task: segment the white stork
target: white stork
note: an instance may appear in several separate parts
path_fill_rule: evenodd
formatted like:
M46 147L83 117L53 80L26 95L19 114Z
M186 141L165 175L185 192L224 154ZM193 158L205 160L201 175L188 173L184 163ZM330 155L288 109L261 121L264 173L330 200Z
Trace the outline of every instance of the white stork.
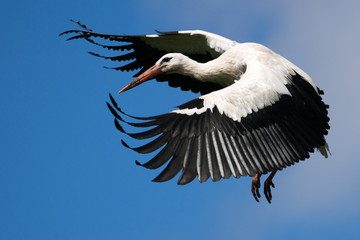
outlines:
M328 157L328 148L325 140L329 127L328 106L322 100L323 91L316 87L310 76L289 61L262 45L255 43L238 43L215 34L199 30L193 31L160 32L156 35L124 35L100 34L86 28L86 26L76 22L82 29L67 31L61 34L76 34L68 39L83 39L109 50L133 50L118 56L109 57L89 52L93 55L114 61L133 61L114 69L124 71L142 69L134 76L134 80L119 92L123 92L151 79L162 82L167 81L171 87L178 87L186 91L200 92L202 96L179 106L179 109L166 114L143 118L130 116L121 110L110 94L111 104L107 103L110 110L115 117L115 126L122 132L136 139L156 138L143 146L132 148L122 141L123 145L140 153L151 153L163 147L151 160L143 164L135 163L150 169L156 169L168 162L167 166L153 181L157 182L168 181L182 171L177 184L187 184L197 177L201 183L210 177L214 182L224 178L247 176L253 176L251 190L256 201L259 201L260 175L272 172L264 183L264 194L270 204L272 198L270 186L274 187L272 180L277 171L309 157L309 153L318 148L323 156ZM118 121L137 127L152 127L151 129L138 133L126 133ZM94 41L94 37L129 44L105 45ZM129 122L122 119L121 114L143 122Z

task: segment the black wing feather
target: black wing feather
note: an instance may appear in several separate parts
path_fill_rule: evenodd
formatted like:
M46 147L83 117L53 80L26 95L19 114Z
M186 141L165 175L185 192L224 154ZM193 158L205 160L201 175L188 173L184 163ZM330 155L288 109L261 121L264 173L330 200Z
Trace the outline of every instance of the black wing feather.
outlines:
M177 184L186 184L190 182L197 176L200 182L205 182L210 176L213 181L218 181L222 178L228 178L232 175L236 177L259 174L264 174L270 171L282 169L308 157L310 152L326 143L324 137L329 129L327 113L328 107L310 84L295 74L290 84L286 85L292 95L282 95L278 101L272 105L249 114L238 122L220 113L216 106L201 113L189 115L176 112L145 118L133 117L123 112L117 105L114 99L110 96L112 105L108 104L110 110L116 119L116 127L122 132L136 139L156 138L145 145L132 149L141 153L148 153L161 149L151 160L144 164L138 164L150 169L158 168L169 162L166 167L154 181L167 181L174 177L182 170ZM206 107L202 99L198 98L180 106L180 109L194 108L199 109ZM151 127L151 129L138 133L126 133L120 122L138 127ZM121 115L143 121L144 122L133 123L125 121ZM129 146L123 142L124 146Z
M108 50L119 51L130 51L117 56L105 56L92 52L88 52L94 56L103 58L107 60L122 62L127 61L124 65L113 67L107 67L105 68L121 71L133 71L138 70L134 77L138 76L153 65L159 59L164 55L170 52L149 45L146 41L149 41L145 35L120 35L96 33L89 29L84 25L79 22L72 21L75 23L83 30L72 30L63 32L59 35L76 34L66 40L82 39ZM181 90L204 94L221 89L223 86L213 83L206 83L190 77L177 74L167 74L156 77L156 80L160 82L168 82L169 86L174 87L180 87ZM189 53L183 52L190 58L199 62L205 62L215 59L209 52L199 53ZM158 32L162 38L162 41L170 40L179 32ZM105 45L94 40L96 38L102 39L106 41L112 41L121 43L121 45ZM186 46L186 42L184 42L184 46Z

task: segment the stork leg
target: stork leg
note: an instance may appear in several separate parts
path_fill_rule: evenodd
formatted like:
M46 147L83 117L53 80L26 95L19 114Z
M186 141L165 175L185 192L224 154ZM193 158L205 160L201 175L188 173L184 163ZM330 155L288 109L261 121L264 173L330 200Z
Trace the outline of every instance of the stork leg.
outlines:
M271 172L271 173L265 181L264 184L264 193L268 202L271 203L272 197L271 190L270 186L271 187L275 188L275 186L273 182L272 181L272 180L275 175L277 171L278 170L275 170Z
M261 174L256 174L252 180L251 189L253 195L256 201L259 202L259 201L258 197L259 198L261 197L259 191L260 185L261 187L260 180Z

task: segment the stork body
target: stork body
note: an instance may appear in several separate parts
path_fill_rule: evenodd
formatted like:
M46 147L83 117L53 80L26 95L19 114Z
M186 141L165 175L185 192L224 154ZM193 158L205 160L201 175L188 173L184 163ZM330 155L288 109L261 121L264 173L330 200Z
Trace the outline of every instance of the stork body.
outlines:
M136 59L132 62L114 69L121 70L133 70L140 67L135 79L119 92L124 92L144 82L156 78L159 82L168 81L170 86L202 93L200 97L179 106L179 109L166 114L145 118L133 117L125 113L120 109L112 96L108 106L115 117L115 125L122 132L136 139L156 138L143 146L132 148L123 141L124 146L144 154L153 152L163 147L151 160L144 164L136 163L147 168L156 169L167 163L167 167L153 180L158 182L170 180L182 170L177 184L187 184L197 177L201 183L210 178L214 181L230 177L253 176L252 192L258 202L261 175L272 172L264 185L264 192L268 201L272 199L270 186L274 186L272 179L277 171L309 157L309 153L317 149L327 158L327 145L325 138L329 128L328 107L321 99L322 91L317 88L310 76L289 61L262 45L254 43L238 43L214 34L201 31L186 31L159 33L159 35L109 35L95 33L78 23L84 30L72 30L64 33L76 33L71 39L81 38L111 50L133 50L132 52L113 57L106 57L91 53L96 56L118 61ZM143 132L127 134L120 122L137 127L153 127ZM103 45L93 40L97 37L119 42L131 42L127 45ZM134 123L126 121L121 115L143 121Z

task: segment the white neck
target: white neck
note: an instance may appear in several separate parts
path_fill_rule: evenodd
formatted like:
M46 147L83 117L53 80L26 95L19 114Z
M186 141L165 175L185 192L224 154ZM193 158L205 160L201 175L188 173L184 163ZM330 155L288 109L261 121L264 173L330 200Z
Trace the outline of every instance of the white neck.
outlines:
M220 57L205 63L200 63L193 60L187 57L183 59L182 69L179 69L178 73L189 76L201 81L206 82L210 82L217 83L225 87L230 85L240 78L241 72L234 62L230 60L226 61Z

